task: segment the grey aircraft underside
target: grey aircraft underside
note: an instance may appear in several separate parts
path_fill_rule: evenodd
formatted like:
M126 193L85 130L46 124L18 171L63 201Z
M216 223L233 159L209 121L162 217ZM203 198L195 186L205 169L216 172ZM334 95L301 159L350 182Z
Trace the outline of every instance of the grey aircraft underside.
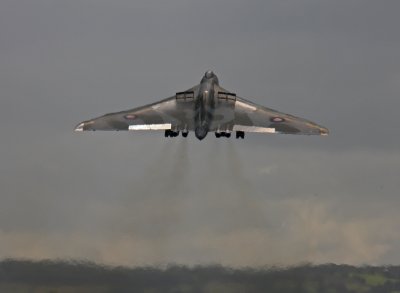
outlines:
M155 103L124 111L104 115L81 123L76 127L74 131L93 131L98 130L107 131L164 130L165 137L177 137L181 132L183 137L187 137L189 131L194 131L196 137L200 140L204 139L209 132L214 132L216 137L230 137L232 132L236 132L236 138L244 138L245 132L292 134L315 135L328 135L329 130L310 121L264 107L251 102L221 87L217 77L212 71L207 71L199 84L185 91L177 93L173 96Z

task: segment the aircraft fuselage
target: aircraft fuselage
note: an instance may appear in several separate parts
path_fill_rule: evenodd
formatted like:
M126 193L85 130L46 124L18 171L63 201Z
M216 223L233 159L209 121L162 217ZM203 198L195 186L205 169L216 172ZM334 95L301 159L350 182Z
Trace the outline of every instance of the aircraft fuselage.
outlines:
M213 115L215 108L215 86L219 84L218 79L215 74L211 71L207 71L201 81L199 90L198 94L196 98L195 109L195 136L200 140L204 139L208 134L213 117Z

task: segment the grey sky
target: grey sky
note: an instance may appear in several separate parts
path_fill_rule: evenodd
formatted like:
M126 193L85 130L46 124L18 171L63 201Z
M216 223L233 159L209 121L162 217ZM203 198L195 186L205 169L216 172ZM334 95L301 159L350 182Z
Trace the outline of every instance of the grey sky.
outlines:
M0 4L0 171L0 257L57 258L83 258L106 263L134 265L173 262L188 264L215 263L234 265L292 264L303 261L349 263L398 263L400 259L399 215L400 131L397 119L400 106L400 26L398 1L325 1L321 0L237 1L195 1L189 0L153 1L41 1L3 0ZM217 140L211 136L201 143L193 138L165 140L161 133L114 133L76 134L72 130L76 123L88 118L153 102L195 85L208 68L219 74L221 85L259 104L316 121L332 130L328 138L248 135L244 141Z

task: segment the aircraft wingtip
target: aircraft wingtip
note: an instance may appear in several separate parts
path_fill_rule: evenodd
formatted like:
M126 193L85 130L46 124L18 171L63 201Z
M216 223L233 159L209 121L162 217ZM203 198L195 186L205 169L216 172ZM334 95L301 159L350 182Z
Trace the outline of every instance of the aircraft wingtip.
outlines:
M321 136L328 136L329 134L329 130L326 128L322 128L320 131Z
M74 129L75 132L81 132L85 130L83 129L85 124L83 123L81 123L77 125Z

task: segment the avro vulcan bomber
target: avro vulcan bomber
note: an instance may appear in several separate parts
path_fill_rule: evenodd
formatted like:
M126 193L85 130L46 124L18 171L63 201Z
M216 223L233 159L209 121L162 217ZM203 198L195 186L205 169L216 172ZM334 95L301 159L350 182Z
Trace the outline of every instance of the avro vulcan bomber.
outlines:
M189 132L194 132L196 137L200 140L204 139L209 132L214 132L216 137L230 137L233 132L237 138L244 138L246 132L288 134L317 135L328 135L329 130L313 122L258 105L233 93L221 87L217 76L211 71L207 71L199 84L185 91L179 92L173 96L155 103L124 111L108 114L82 122L76 127L74 131L125 131L148 130L163 130L165 137L176 137L181 133L183 137L187 137Z

